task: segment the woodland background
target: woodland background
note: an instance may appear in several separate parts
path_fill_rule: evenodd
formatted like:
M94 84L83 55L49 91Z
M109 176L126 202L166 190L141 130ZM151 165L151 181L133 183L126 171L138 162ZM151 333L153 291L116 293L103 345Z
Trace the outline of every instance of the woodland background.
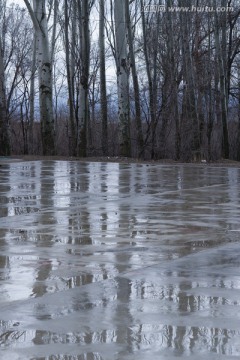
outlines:
M0 155L21 154L79 156L118 156L148 159L172 159L186 161L206 159L214 161L222 158L240 160L240 0L145 0L42 0L24 1L24 7L7 0L0 0ZM165 5L160 10L156 5Z

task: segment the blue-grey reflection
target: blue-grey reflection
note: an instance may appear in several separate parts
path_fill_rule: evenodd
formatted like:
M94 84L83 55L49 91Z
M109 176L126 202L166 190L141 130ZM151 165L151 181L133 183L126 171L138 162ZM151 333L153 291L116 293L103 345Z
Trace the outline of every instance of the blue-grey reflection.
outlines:
M120 359L144 358L143 353L150 358L157 356L178 356L184 358L201 352L211 359L212 354L239 356L239 261L239 169L233 169L181 166L166 166L138 164L89 163L56 161L38 161L26 163L6 164L0 171L0 279L1 327L0 341L2 346L8 350L20 352L23 346L30 350L32 358L46 359L55 358L64 359L64 351L55 345L81 345L82 352L77 355L69 355L66 359L104 359L114 353Z

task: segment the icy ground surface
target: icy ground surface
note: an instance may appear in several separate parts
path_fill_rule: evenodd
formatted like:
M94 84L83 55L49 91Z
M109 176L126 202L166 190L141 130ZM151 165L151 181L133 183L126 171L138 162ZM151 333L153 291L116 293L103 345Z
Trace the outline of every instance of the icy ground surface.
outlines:
M185 166L149 164L85 163L74 161L46 161L6 162L0 166L0 360L166 360L178 358L196 360L215 360L240 359L240 168L217 168L206 165L200 166Z

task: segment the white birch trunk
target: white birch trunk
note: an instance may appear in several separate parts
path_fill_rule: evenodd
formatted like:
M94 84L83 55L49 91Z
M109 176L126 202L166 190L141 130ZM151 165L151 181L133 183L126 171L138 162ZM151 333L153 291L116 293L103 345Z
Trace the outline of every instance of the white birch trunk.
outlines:
M52 66L48 33L48 27L45 6L45 0L33 0L33 9L28 0L24 0L27 7L35 28L37 40L37 55L38 63L39 85L39 93L40 113L41 125L42 139L43 155L51 155L55 154L55 146L54 123L53 113L52 86Z
M127 42L126 37L127 33L126 29L125 6L125 0L114 0L114 11L116 46L116 56L117 76L118 98L118 106L119 128L119 146L120 156L128 157L131 156L130 127L129 110L129 67L127 49Z

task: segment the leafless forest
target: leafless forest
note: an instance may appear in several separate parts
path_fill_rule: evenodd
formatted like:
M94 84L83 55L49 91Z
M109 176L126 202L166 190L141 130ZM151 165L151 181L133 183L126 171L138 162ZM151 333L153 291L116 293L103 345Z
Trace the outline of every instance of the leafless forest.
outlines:
M0 0L0 155L23 154L79 156L117 156L147 159L179 159L183 161L229 159L240 160L240 0L33 0L26 0L20 5L7 0Z

